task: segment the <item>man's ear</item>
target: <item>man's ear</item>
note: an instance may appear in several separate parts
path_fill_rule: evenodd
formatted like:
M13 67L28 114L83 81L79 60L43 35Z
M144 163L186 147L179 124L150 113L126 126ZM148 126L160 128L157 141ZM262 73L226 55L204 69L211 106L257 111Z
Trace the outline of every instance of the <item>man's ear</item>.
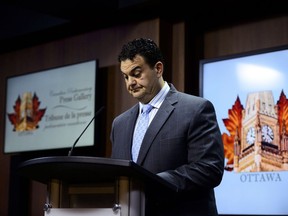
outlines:
M156 71L158 76L162 76L164 68L163 63L160 61L158 61L155 65L155 67L154 67Z

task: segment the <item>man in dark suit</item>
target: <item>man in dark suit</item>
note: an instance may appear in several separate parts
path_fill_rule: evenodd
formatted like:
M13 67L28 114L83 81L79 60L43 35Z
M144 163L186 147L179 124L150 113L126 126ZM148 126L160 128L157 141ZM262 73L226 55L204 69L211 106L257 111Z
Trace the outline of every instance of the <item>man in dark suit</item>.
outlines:
M224 168L224 153L221 135L218 125L214 108L211 102L203 98L190 95L177 91L173 85L163 80L164 60L159 47L150 39L140 38L129 42L123 46L118 58L128 92L140 102L114 119L111 132L112 152L111 157L117 159L133 160L141 166L176 186L178 192L152 191L147 192L147 202L146 215L171 215L175 216L206 215L218 215L214 193L214 188L219 185L222 179ZM153 107L149 114L149 125L139 148L134 148L136 144L135 140L137 127L142 108L145 104L149 104Z

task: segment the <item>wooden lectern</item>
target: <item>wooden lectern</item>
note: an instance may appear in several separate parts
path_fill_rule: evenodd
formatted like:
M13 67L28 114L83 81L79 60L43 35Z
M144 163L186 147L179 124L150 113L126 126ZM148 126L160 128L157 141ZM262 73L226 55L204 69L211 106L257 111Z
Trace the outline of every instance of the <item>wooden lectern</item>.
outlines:
M158 176L146 170L132 161L114 159L97 157L77 156L56 156L54 157L44 157L31 159L20 164L19 169L19 173L33 180L43 183L47 185L47 201L44 205L44 210L45 216L81 216L94 216L98 215L105 216L113 216L117 215L126 216L145 216L145 192L148 187L176 191L176 188Z

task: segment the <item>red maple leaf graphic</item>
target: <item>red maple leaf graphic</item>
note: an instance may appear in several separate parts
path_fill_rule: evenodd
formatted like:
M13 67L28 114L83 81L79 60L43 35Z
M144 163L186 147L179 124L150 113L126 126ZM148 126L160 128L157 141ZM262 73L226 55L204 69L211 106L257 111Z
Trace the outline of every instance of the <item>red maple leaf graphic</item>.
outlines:
M235 136L241 134L242 122L241 123L242 118L242 114L243 106L240 101L239 96L237 96L237 98L231 110L230 108L228 111L229 118L223 119L224 124L228 131L229 131L230 135L229 135L225 133L222 134L222 138L224 146L224 151L225 157L227 161L225 168L228 172L233 170L234 158L234 142Z
M10 121L12 125L17 125L19 123L20 119L20 111L21 99L19 95L16 101L14 107L13 105L14 111L14 113L8 114L8 118Z
M36 93L34 93L33 98L33 117L35 124L36 122L38 126L38 122L41 120L45 113L46 109L47 108L43 109L39 109L40 103L40 101L39 101L37 96Z
M277 100L278 112L278 116L279 128L280 134L283 129L283 125L284 126L288 126L288 101L285 94L284 93L282 89L278 102ZM287 130L288 128L286 127L286 133L288 132Z
M39 123L44 115L46 110L46 108L44 109L40 109L40 102L36 94L35 92L32 98L32 106L30 106L31 111L32 111L29 116L25 116L23 117L21 112L25 112L28 110L21 110L21 105L23 101L19 95L16 101L15 100L15 105L13 106L14 110L14 113L8 113L8 118L13 126L14 126L13 131L33 130L34 130L39 127L38 123ZM24 122L26 123L24 125L23 121ZM25 107L25 109L29 109L27 108Z

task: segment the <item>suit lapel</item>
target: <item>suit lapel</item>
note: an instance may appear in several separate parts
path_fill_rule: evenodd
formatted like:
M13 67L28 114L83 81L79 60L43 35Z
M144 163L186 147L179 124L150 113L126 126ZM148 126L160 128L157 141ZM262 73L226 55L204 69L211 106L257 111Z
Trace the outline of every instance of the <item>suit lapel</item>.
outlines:
M143 139L143 141L140 150L137 162L138 164L142 164L148 152L151 145L152 145L153 141L158 133L161 129L173 111L174 109L174 105L177 101L177 94L174 88L172 86L171 89L167 96L160 107L154 118L150 124Z
M129 158L132 159L131 156L131 151L133 139L134 128L135 126L136 120L138 116L139 108L139 104L137 104L131 109L129 118L126 125L123 125L123 127L126 127L127 135L127 143L123 144L126 145L129 150L128 155L129 153Z

